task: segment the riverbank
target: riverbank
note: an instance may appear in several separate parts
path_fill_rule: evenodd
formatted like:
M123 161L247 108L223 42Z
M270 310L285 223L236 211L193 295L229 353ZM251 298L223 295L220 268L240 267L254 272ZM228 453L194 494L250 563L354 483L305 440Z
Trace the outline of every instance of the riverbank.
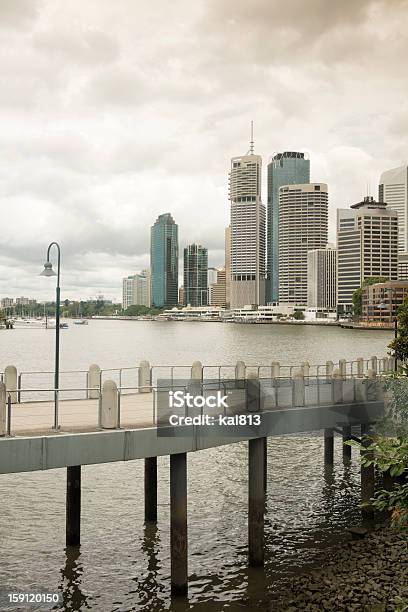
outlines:
M321 561L322 568L292 579L286 591L281 594L278 600L271 602L270 612L296 612L303 610L311 612L348 610L373 612L402 611L406 609L403 604L408 605L408 534L404 535L388 527L381 527L367 534L363 539L356 541L352 540L339 548Z

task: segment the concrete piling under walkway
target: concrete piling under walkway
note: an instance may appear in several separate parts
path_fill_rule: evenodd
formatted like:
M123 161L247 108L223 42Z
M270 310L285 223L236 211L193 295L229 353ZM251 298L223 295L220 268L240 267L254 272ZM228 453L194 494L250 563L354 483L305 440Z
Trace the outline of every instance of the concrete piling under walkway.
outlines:
M145 465L144 470L144 482L145 504L145 522L157 522L157 457L149 457L144 460Z
M81 509L81 465L77 466L67 466L67 481L66 504L66 546L76 546L80 545Z
M332 428L326 428L324 431L324 463L327 465L333 465L334 461L334 433Z
M249 451L248 460L248 560L250 566L262 566L264 562L264 525L265 503L265 475L266 471L265 466L265 452L266 438L257 438L248 441L248 447Z
M343 459L344 462L349 462L351 459L351 450L352 452L351 446L347 445L344 444L347 441L351 439L351 426L343 426L342 433L342 438L343 444L342 449Z
M366 467L361 464L361 497L362 507L361 509L363 517L370 519L374 518L374 510L370 501L373 497L375 492L375 475L374 464ZM363 437L370 434L371 429L368 424L361 424L361 437L363 446L368 446L369 442Z
M179 453L170 455L170 536L171 578L171 591L172 595L186 596L188 589L188 550L187 527L187 453Z

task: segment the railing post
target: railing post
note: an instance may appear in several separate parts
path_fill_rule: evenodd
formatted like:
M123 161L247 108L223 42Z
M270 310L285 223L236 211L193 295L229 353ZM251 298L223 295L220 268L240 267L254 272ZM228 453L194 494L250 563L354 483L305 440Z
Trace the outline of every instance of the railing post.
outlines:
M5 436L7 431L7 400L6 385L2 382L0 382L0 436Z
M378 371L378 361L376 356L372 356L369 361L369 369L373 370L376 374Z
M81 501L81 465L77 466L67 466L67 480L66 503L66 546L76 546L80 545Z
M334 366L333 361L329 360L327 361L326 362L326 380L327 382L331 381L333 373Z
M102 391L101 414L101 427L105 429L114 429L118 427L119 407L118 401L119 403L118 389L116 383L112 380L106 380L103 384Z
M264 562L264 523L265 501L265 486L264 481L266 472L264 463L265 461L265 438L256 438L248 441L249 454L248 461L249 468L248 473L248 544L249 566L262 566Z
M18 378L18 387L17 402L20 403L21 403L21 398L22 380L22 373L19 373Z
M271 376L274 380L275 379L279 378L280 374L280 362L276 361L272 361L271 364Z
M340 369L335 369L333 372L331 384L332 384L332 404L343 404L343 377L341 373Z
M100 367L96 364L91 364L88 370L87 377L87 386L89 390L87 392L87 398L92 399L96 399L99 397L101 380L101 371Z
M18 399L18 380L17 371L16 366L10 365L5 367L4 374L4 381L7 389L10 393L12 404L17 403Z
M305 405L305 389L303 372L300 370L295 371L292 377L292 406L298 406L300 407Z
M261 408L261 399L260 382L257 374L253 372L250 372L247 378L246 385L247 392L246 395L247 402L246 408L248 412L259 412Z
M171 591L172 595L181 595L186 596L188 589L188 549L187 526L187 453L170 454L170 549L171 571Z
M203 378L203 367L201 362L199 361L194 361L192 365L191 372L191 379L193 380L202 382Z
M245 362L241 360L236 362L235 369L235 379L238 380L244 380L245 378Z
M310 367L310 363L306 361L302 363L301 368L303 374L305 385L308 385L309 383Z
M157 522L157 457L147 457L145 460L144 480L145 502L145 522Z
M358 357L356 361L357 363L357 378L363 378L364 374L364 360L361 356L359 359Z
M138 384L139 390L138 388L139 393L148 393L152 392L152 387L151 370L150 363L146 360L142 360L139 365L138 376Z
M339 362L339 368L340 374L343 379L346 379L347 371L347 363L345 359L340 359Z
M370 500L374 497L375 489L375 477L374 464L366 467L361 464L361 489L362 515L366 518L372 519L374 515L374 510ZM361 424L361 431L362 445L366 448L370 443L366 436L370 434L370 426L367 424Z

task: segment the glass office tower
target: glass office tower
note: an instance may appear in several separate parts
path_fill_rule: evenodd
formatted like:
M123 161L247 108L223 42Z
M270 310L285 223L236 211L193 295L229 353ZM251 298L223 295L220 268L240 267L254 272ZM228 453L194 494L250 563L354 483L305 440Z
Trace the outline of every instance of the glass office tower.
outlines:
M267 167L267 182L268 186L267 203L267 277L268 275L266 302L278 302L279 298L279 190L282 186L294 184L303 184L310 183L310 161L305 153L287 151L282 153L278 153L273 156Z
M164 307L172 307L178 304L178 226L175 222L170 213L159 215L151 230L151 281L152 293L151 297L152 305L159 308Z
M195 307L208 305L208 253L206 248L196 244L191 244L184 249L184 304Z

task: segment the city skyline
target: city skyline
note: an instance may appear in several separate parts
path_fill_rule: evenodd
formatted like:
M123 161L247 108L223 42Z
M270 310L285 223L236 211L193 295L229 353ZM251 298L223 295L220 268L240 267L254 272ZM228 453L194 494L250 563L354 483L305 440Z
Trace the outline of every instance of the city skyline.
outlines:
M405 1L342 3L341 7L316 0L307 4L292 1L284 5L257 0L249 13L246 3L226 1L138 7L134 12L129 1L80 3L43 0L5 0L0 5L1 63L7 85L2 88L0 107L4 128L0 141L3 163L0 169L1 207L4 224L0 247L0 295L36 295L45 299L50 296L49 284L36 276L43 263L44 246L54 238L62 245L62 295L87 297L99 293L118 299L121 293L116 280L149 266L149 226L159 213L169 210L180 224L180 247L195 241L208 246L211 267L224 264L224 229L230 216L226 178L230 158L247 150L250 120L254 120L256 152L263 157L264 169L275 151L307 151L312 161L310 181L327 183L330 191L329 240L334 241L335 209L347 207L369 191L376 198L381 172L407 162L405 136L408 114L404 103L407 88L403 63L396 60L406 55L407 45L404 29ZM266 205L266 175L264 171L261 197ZM244 42L231 50L231 36ZM240 90L243 80L248 84L244 100Z

